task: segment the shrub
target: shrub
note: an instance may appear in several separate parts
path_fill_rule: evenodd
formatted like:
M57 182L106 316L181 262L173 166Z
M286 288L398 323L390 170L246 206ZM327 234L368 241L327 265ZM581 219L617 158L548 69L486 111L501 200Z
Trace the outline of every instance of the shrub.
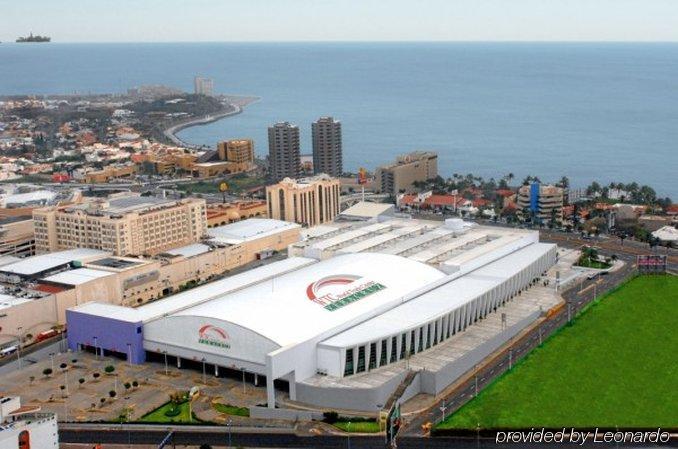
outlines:
M181 412L180 406L174 405L171 407L167 409L164 413L165 416L170 417L174 417L178 416Z
M115 371L115 367L113 365L109 365L105 367L104 370L107 374L111 374L112 373Z
M45 377L49 377L53 372L51 368L46 368L44 369L43 369L42 373Z
M323 421L329 424L333 424L337 422L339 418L338 412L334 411L323 412Z

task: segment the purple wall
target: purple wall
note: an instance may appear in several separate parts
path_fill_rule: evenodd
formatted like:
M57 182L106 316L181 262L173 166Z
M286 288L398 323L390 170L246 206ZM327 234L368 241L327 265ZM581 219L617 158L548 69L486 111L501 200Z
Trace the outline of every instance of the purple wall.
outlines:
M125 354L128 358L131 350L131 364L142 364L145 360L145 352L143 348L143 327L142 322L128 322L70 310L66 310L67 330L68 345L71 350L77 351L80 345L84 345Z

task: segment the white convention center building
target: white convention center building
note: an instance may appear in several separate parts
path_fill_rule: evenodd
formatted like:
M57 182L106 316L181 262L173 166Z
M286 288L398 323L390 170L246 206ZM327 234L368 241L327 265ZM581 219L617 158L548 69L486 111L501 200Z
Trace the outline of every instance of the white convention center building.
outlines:
M268 408L285 399L321 407L372 411L384 404L412 370L429 362L429 367L417 372L416 385L408 389L410 396L419 392L437 394L477 362L540 316L542 306L506 309L510 303L520 304L520 294L556 262L556 245L539 243L537 232L496 227L481 227L456 219L438 222L389 217L367 222L336 223L306 230L302 241L289 246L289 257L137 308L89 302L68 311L68 336L70 348L115 352L136 363L167 356L179 366L206 364L215 375L231 370L244 372L256 383L266 381ZM502 329L498 337L479 343L477 351L455 356L447 348L477 322L502 310Z

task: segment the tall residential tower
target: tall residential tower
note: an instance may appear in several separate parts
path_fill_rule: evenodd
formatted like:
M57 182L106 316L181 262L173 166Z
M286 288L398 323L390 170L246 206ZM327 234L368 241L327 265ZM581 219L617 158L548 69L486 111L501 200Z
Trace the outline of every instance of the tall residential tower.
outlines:
M274 181L278 181L286 177L293 178L299 178L301 174L300 145L299 128L295 125L285 122L280 122L268 128L269 153L270 175Z
M314 171L316 174L325 173L331 176L340 177L343 171L342 150L341 122L336 120L332 117L322 117L312 124L313 160Z

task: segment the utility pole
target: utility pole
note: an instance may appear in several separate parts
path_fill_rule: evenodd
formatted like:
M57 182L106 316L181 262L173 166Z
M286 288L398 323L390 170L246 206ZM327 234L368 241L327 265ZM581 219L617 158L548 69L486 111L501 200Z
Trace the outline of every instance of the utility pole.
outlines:
M445 412L448 407L447 407L445 403L445 399L443 397L442 404L439 408L441 410L442 414L442 421L445 421Z

